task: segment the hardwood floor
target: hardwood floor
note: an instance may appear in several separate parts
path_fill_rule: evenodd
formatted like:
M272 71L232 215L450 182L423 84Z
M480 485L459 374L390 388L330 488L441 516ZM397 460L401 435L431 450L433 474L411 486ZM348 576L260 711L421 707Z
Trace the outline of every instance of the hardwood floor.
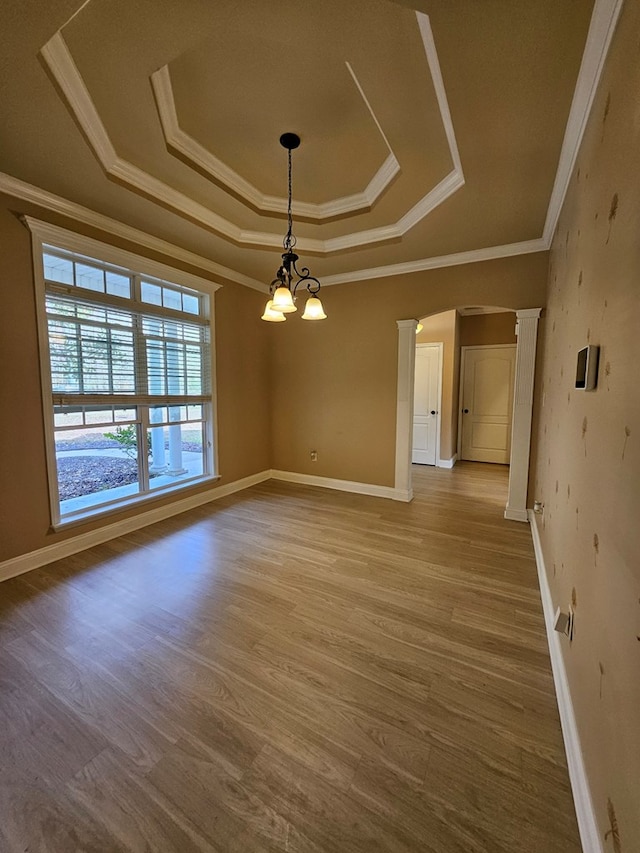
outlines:
M504 521L507 468L463 462L450 471L415 466L412 505L272 481L8 581L0 586L1 726L0 848L8 853L104 853L108 851L255 853L274 850L300 853L579 853L580 849L554 694L528 524Z

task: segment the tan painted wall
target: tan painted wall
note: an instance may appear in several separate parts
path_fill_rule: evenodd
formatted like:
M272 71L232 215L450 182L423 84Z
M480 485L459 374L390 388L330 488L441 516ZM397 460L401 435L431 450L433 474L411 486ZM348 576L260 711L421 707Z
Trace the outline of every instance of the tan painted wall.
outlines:
M638 101L640 86L640 2L629 2L624 5L554 239L550 262L549 297L542 335L541 400L534 494L544 502L542 541L554 604L566 606L575 599L575 636L572 644L562 641L573 703L604 849L613 853L633 853L640 850L640 395L637 375L640 363L640 116ZM602 347L598 386L594 393L573 390L577 351L589 342ZM619 837L615 842L610 831L615 820Z
M421 319L424 328L416 337L416 343L443 342L441 425L440 446L440 458L444 460L450 459L456 451L457 441L457 392L459 373L456 369L457 357L459 353L459 346L457 337L460 319L455 309Z
M468 315L460 317L460 346L478 346L508 344L517 344L515 332L516 317L514 312L503 312L483 315Z
M329 319L317 324L305 323L296 318L269 328L273 341L272 410L273 468L380 485L394 485L398 319L419 318L467 304L494 305L512 309L544 305L547 270L547 252L528 255L375 280L328 287L323 290L323 302ZM319 451L318 463L310 462L311 449Z
M1 198L0 215L0 404L0 561L35 550L60 540L134 514L136 510L110 515L107 521L93 521L59 534L51 533L45 461L45 446L37 348L35 303L29 233L12 212L27 213L113 244L119 241L14 200ZM230 482L270 467L269 373L268 332L259 319L265 298L259 293L228 281L215 295L218 407L218 426L220 483ZM208 278L209 274L154 254L156 258ZM151 254L120 242L124 247L142 254ZM203 486L182 492L180 496L203 490ZM159 498L153 505L170 502L170 498Z

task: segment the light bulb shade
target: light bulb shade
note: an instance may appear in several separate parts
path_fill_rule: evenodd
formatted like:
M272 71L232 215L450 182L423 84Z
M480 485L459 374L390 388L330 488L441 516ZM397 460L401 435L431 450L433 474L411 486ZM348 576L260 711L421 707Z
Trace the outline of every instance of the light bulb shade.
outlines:
M319 320L326 319L327 315L325 313L320 299L314 296L310 296L307 300L304 312L301 319L310 320Z
M273 300L270 299L267 303L263 314L261 319L270 322L282 322L286 321L286 318L282 312L274 311L272 307L273 305Z
M291 313L297 311L291 292L287 287L280 285L275 291L273 298L272 310L283 313Z
M419 322L418 321L415 331L416 335L417 334L423 330L424 326Z

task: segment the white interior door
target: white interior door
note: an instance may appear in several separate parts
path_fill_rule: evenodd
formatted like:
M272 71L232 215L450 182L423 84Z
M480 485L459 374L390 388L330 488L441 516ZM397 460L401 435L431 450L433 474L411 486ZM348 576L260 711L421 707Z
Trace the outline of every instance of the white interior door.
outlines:
M463 372L461 386L462 422L461 459L466 460L509 464L515 371L516 345L491 347L469 347L463 349Z
M440 415L439 416L442 344L416 344L414 400L413 437L412 462L422 464L435 465L438 451Z

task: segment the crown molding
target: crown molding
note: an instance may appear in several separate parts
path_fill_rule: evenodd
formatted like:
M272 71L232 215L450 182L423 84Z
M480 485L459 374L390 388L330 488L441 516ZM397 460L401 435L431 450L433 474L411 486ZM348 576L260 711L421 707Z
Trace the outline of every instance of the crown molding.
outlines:
M575 164L617 21L623 4L623 0L596 0L593 11L585 47L567 123L553 189L551 195L543 232L544 238L550 247Z
M215 275L262 292L267 289L263 283L202 256L114 219L22 181L9 175L0 172L0 192L69 218L147 249L170 257Z
M115 148L112 144L105 128L60 31L57 31L41 50L41 54L50 72L61 88L71 110L81 128L84 132L103 168L109 173L118 159Z
M136 166L118 156L84 82L62 35L60 29L41 50L42 56L106 173L124 185L156 201L237 245L267 248L281 248L281 236L274 233L245 230ZM464 184L464 179L439 63L428 16L416 11L416 17L424 47L454 168L446 177L397 222L376 228L355 232L326 240L300 238L297 243L298 249L323 255L367 245L373 245L400 238L430 212ZM165 81L161 74L159 85L162 91L162 103L168 110L165 118L177 121L174 109L166 101ZM387 145L386 138L361 88L361 93ZM396 167L388 159L386 168L390 173ZM348 66L355 82L359 86L353 70Z
M264 194L183 130L179 124L168 64L151 75L152 86L163 132L168 149L179 153L184 158L242 200L260 212L286 214L288 202L286 198ZM400 170L400 165L392 150L376 116L350 64L345 63L364 102L389 152L382 165L362 192L332 200L321 204L293 201L292 210L295 215L313 220L321 220L368 211Z
M454 130L436 48L429 17L425 13L415 12L432 79L445 133L447 138L454 167L454 171L458 171L463 178L462 168Z
M333 285L399 275L405 275L428 270L472 263L519 255L539 252L548 250L549 246L542 238L532 240L479 249L435 257L360 270L328 276L322 278L322 286Z
M226 279L262 292L268 290L264 283L218 263L100 213L0 172L0 192L38 206L104 232L201 269ZM540 238L534 240L391 265L323 277L322 286L397 275L409 274L414 272L548 250L548 245Z
M584 53L568 120L554 185L549 204L543 235L537 239L343 273L324 277L323 286L412 273L450 266L459 265L549 250L592 106L623 0L596 0ZM99 229L243 285L263 292L267 289L263 283L85 207L74 203L8 175L0 173L0 191ZM86 103L81 96L72 108L96 151L107 162L115 164L118 159L92 103ZM75 66L62 38L58 32L41 51L57 80L57 70L64 77L67 70L65 60ZM374 241L394 239L402 235L399 226L388 226L383 229L372 229ZM443 106L445 98L441 106L446 133L452 134L450 142L454 163L460 163L452 125ZM325 241L299 240L299 248L321 254L327 251ZM428 17L416 13L426 50L430 35ZM244 242L250 245L263 245L259 232L243 232ZM438 66L430 68L437 94L444 91ZM455 187L455 169L431 192L436 193L440 187L444 199L447 188L442 186L446 182ZM349 246L338 243L345 238L334 238L335 242L329 241L329 251L336 251ZM103 130L93 140L81 120L81 116L87 126ZM64 94L70 100L76 89ZM411 220L412 210L404 215Z

